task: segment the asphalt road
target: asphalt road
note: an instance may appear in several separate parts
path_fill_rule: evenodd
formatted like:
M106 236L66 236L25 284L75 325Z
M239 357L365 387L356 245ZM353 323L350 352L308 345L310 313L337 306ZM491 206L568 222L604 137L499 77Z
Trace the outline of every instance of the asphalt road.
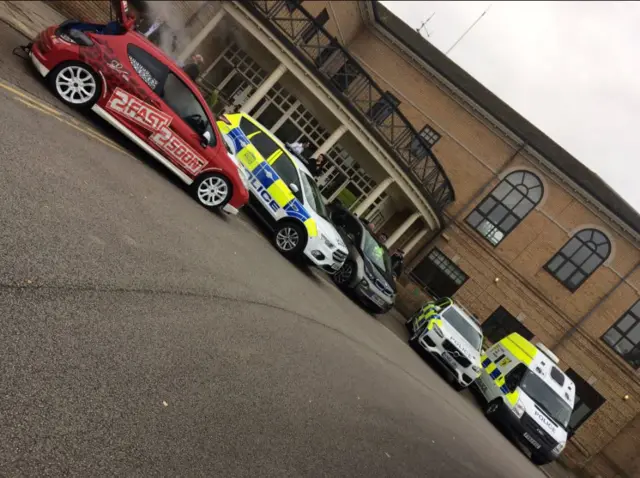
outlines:
M398 337L397 322L374 319L333 287L323 274L294 266L282 258L248 218L213 215L197 205L169 175L134 148L128 154L97 133L104 126L67 112L19 60L7 59L7 50L22 39L0 25L0 82L0 214L0 476L328 476L539 477L544 475L488 423L468 396L456 393ZM129 150L122 138L110 132L108 136ZM16 85L40 99L27 97Z

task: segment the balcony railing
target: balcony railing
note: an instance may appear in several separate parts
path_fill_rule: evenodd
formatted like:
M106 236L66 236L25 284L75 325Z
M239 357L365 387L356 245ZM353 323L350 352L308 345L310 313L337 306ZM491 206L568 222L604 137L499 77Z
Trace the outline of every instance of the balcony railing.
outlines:
M368 73L349 53L320 23L295 0L257 1L243 0L242 4L257 18L304 63L311 69L346 107L365 124L369 126L370 132L385 148L412 181L422 192L436 212L440 217L444 207L455 199L453 187L426 140L422 137L399 110L397 99L377 85Z

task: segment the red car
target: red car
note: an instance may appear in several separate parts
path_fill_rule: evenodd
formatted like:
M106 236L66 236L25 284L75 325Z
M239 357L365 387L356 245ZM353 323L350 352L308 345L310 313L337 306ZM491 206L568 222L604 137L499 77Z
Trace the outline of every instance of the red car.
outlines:
M116 128L175 174L188 185L198 202L209 209L221 209L234 215L249 199L246 180L229 154L224 140L216 125L216 121L196 85L170 57L134 30L134 18L129 14L127 1L111 0L118 19L106 25L93 24L70 20L41 32L30 48L30 57L37 70L48 82L58 97L66 104L77 108L90 109Z

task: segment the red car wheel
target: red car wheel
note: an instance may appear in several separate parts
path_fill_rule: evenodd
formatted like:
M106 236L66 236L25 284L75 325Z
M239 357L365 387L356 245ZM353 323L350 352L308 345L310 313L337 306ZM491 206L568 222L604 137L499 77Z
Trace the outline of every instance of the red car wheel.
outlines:
M66 104L73 107L82 108L90 108L97 100L101 93L101 85L99 76L87 65L79 62L66 62L56 67L49 75L48 78L51 86L58 97Z
M195 197L198 202L207 209L216 210L220 209L228 203L232 196L232 186L229 180L223 175L216 173L208 173L198 177L192 186L192 190Z

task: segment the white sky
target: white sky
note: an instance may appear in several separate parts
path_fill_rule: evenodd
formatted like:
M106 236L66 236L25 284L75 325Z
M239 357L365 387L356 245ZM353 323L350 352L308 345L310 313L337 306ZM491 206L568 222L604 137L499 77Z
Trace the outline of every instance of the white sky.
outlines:
M433 18L427 23L428 39L443 52L449 49L462 34L491 3L491 9L450 53L449 57L509 105L600 176L636 209L640 210L640 46L640 2L537 2L484 0L475 2L405 1L384 1L384 5L415 29L434 12Z

